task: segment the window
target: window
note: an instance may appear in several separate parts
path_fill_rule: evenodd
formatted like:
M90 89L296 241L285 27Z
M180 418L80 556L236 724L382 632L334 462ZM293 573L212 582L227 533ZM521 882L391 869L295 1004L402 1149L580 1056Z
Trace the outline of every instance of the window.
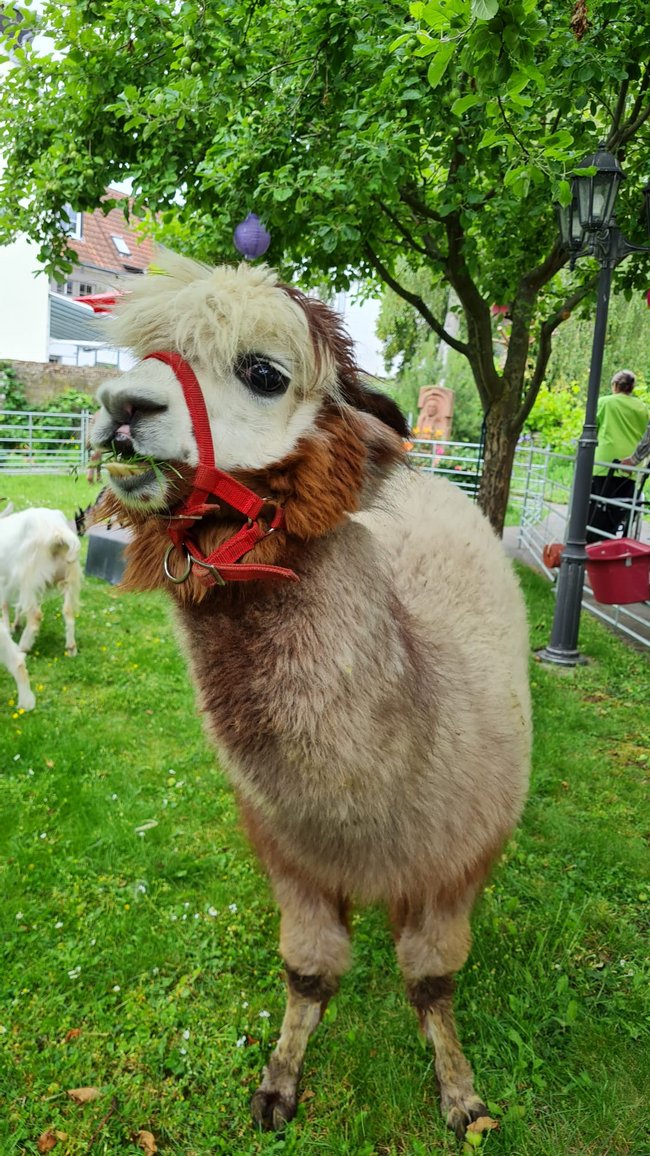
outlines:
M78 296L88 296L93 294L93 285L89 283L80 283Z
M118 253L124 256L130 256L131 252L125 240L120 236L113 235L112 238L113 243Z
M70 205L65 205L62 213L61 224L63 232L75 239L82 239L83 235L83 214L74 210Z
M71 280L65 283L65 295L70 296L74 296L75 294L74 284Z

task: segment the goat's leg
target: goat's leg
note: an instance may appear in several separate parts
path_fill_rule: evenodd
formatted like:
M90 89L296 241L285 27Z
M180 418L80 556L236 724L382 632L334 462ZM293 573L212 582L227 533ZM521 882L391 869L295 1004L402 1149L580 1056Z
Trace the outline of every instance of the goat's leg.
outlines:
M296 1113L298 1084L309 1038L319 1024L329 1000L337 991L339 978L349 965L349 935L346 923L346 904L336 898L318 894L289 879L275 880L275 889L281 908L281 930L280 945L286 968L288 996L280 1037L264 1071L262 1083L251 1099L251 1110L254 1121L264 1129L281 1130Z
M396 927L398 960L406 981L409 999L418 1015L424 1036L433 1046L435 1054L435 1069L439 1084L442 1111L448 1125L461 1140L469 1123L481 1116L488 1115L487 1108L474 1091L472 1070L463 1053L457 1034L453 1009L454 974L463 964L469 952L471 937L467 911L448 912L425 908L410 914Z
M20 648L23 652L29 652L32 647L39 630L43 615L39 607L35 604L31 604L22 611L25 621L25 626L18 644Z
M70 657L77 656L77 649L75 637L75 616L77 604L77 600L74 592L67 584L64 589L63 614L65 626L65 646L66 652Z
M18 692L18 707L26 711L32 710L35 705L35 698L30 686L24 654L12 639L8 632L0 624L0 665L4 665L15 680Z

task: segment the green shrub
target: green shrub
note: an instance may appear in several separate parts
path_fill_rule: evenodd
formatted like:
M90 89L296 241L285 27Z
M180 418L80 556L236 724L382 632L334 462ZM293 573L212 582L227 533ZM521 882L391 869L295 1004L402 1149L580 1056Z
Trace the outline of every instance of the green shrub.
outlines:
M98 403L92 395L71 387L61 393L46 400L43 404L42 408L50 413L80 413L85 410L93 412L99 408Z
M580 386L575 382L557 383L552 389L542 386L525 426L526 430L534 435L536 442L556 452L562 453L571 452L574 448L583 426L585 408Z
M18 378L14 369L9 363L0 362L0 393L4 398L2 408L6 410L27 410L29 406L24 386Z

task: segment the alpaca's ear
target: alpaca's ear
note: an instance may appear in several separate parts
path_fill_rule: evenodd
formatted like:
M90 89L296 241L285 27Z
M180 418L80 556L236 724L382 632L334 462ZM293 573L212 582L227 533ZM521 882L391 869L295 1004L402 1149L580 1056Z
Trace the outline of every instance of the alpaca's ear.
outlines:
M365 448L366 454L363 483L360 496L360 508L367 507L374 499L378 489L386 477L397 464L405 461L406 454L403 435L382 419L366 411L356 410L349 413L349 421Z
M410 436L409 426L404 416L395 401L386 394L367 385L358 380L344 381L342 385L342 396L347 404L364 413L370 414L405 439Z

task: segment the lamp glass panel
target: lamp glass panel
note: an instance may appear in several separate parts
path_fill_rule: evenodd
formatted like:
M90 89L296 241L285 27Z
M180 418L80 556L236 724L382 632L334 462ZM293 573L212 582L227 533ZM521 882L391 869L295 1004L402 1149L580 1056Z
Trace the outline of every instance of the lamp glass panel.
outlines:
M574 181L574 188L577 193L578 213L580 224L583 229L591 226L591 203L592 181L590 177L576 177Z
M580 247L584 239L584 230L580 220L579 207L575 199L570 206L569 217L570 241L573 247Z
M564 247L569 245L571 238L571 229L570 206L565 206L557 205L557 215L561 242Z

